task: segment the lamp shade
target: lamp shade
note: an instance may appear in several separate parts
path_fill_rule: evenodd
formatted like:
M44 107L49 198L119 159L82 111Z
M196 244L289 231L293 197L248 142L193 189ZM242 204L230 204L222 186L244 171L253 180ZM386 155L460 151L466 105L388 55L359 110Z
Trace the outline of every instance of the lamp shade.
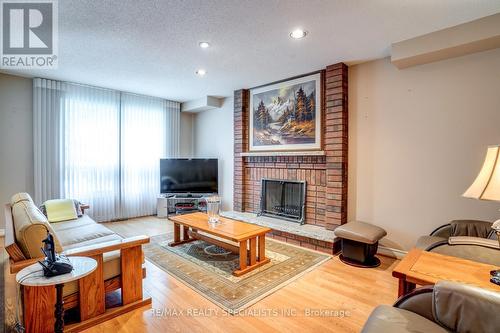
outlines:
M463 195L465 197L483 200L489 200L500 201L500 146L498 145L488 147L488 148L485 160L479 173L472 185L467 190Z

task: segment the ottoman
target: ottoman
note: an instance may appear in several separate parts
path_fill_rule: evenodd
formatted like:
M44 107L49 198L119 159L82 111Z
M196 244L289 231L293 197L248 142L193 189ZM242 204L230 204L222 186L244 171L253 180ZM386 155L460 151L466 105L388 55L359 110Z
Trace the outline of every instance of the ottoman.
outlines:
M387 234L385 230L377 226L364 222L354 221L340 226L335 229L335 235L341 239L341 248L342 252L339 258L344 263L358 267L376 267L380 265L380 260L375 256L378 246L378 241Z

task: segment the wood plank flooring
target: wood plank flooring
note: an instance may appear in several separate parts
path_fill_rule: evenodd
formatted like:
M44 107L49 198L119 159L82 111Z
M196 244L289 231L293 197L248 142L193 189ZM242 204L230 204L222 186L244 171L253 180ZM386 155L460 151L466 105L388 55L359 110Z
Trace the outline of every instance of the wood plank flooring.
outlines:
M144 281L144 290L152 296L152 309L139 309L101 324L85 332L96 332L230 332L359 332L374 307L379 304L391 304L396 300L397 290L397 280L390 275L398 260L381 256L382 265L374 269L365 269L348 266L340 262L337 256L319 267L255 304L239 315L233 316L228 315L215 305L157 267L147 262L147 277ZM105 223L107 227L124 236L144 234L151 236L173 230L172 223L164 219L149 217L117 222Z

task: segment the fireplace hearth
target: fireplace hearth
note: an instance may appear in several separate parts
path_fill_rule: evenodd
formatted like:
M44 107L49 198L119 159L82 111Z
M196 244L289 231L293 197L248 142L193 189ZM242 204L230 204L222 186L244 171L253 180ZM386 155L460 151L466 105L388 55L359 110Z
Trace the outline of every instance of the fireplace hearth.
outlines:
M302 224L304 223L304 215L305 203L306 185L306 181L298 181L262 178L260 209L258 215L262 215L274 217Z

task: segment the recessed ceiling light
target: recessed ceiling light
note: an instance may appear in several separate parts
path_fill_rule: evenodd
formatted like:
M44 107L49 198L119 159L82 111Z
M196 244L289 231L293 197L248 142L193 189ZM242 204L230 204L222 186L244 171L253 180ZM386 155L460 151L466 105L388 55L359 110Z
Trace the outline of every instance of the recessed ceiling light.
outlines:
M308 32L304 30L300 29L295 29L290 33L290 37L294 39L300 39L306 36Z
M197 75L200 76L205 76L207 72L205 71L207 70L202 69L198 69L196 72Z
M200 42L199 45L201 48L205 49L210 47L210 44L207 42Z

